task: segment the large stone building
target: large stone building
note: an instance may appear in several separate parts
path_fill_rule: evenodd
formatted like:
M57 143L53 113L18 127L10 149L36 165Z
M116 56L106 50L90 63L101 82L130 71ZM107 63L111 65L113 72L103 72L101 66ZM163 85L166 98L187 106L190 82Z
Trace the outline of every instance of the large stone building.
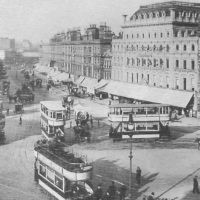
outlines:
M67 33L62 32L62 33L57 34L51 39L49 44L45 44L41 45L41 62L50 62L67 72L73 74L77 77L81 75L98 79L103 78L104 62L105 57L103 56L107 50L111 49L112 33L110 28L105 23L101 23L99 27L93 24L88 28L85 31L84 35L81 35L81 32L79 28L75 28L67 31Z
M113 55L112 60L112 79L114 80L157 87L168 88L175 90L192 91L200 92L199 77L199 53L200 48L199 41L199 33L200 29L198 21L200 12L200 3L191 3L185 2L171 1L169 2L153 4L142 6L131 16L129 20L126 20L126 15L124 15L124 23L122 27L123 32L121 36L113 38L112 45L112 51Z

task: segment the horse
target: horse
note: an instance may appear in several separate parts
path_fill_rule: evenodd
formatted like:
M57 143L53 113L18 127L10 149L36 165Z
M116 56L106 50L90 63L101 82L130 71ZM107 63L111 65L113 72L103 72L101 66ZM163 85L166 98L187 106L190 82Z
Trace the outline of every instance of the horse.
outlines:
M18 99L17 95L12 96L14 95L10 95L8 96L9 100L9 105L13 100L16 104L17 101L17 97Z
M200 138L196 138L195 141L196 142L198 143L198 151L200 148Z

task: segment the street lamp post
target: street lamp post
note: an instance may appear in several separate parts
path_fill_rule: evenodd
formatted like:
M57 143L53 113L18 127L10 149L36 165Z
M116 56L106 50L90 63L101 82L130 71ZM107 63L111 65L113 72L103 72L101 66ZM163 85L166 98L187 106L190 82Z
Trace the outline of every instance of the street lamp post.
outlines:
M130 140L131 138L130 143L130 156L129 154L130 162L130 167L129 182L129 194L127 198L125 199L130 200L132 200L132 157L133 159L132 152L132 138L134 134L134 125L132 113L130 113L129 116L128 127L127 127L129 131L131 131L129 134Z

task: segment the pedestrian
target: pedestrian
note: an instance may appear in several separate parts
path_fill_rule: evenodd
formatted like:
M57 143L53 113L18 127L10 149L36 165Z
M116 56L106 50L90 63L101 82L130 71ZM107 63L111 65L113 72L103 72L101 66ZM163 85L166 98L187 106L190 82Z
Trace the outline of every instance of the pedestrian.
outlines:
M193 180L193 193L197 192L198 194L199 192L198 183L197 176L195 176Z
M148 200L154 200L154 197L155 193L153 191L150 196L149 195Z
M136 179L138 186L141 182L141 175L142 171L141 171L140 167L137 167L136 174Z
M91 126L93 129L93 120L92 115L90 115L90 120Z
M103 196L103 191L100 184L99 184L94 194L96 200L102 200Z
M79 123L78 119L76 119L76 125L78 128Z
M22 116L20 116L19 121L19 125L22 125Z
M117 189L113 180L112 183L109 187L107 192L108 192L110 200L115 200L115 197Z
M86 120L88 123L89 117L89 113L87 111L86 116Z
M126 191L127 189L125 185L124 184L119 188L120 196L120 200L125 200Z
M7 107L6 112L7 110L7 115L9 115L9 107Z

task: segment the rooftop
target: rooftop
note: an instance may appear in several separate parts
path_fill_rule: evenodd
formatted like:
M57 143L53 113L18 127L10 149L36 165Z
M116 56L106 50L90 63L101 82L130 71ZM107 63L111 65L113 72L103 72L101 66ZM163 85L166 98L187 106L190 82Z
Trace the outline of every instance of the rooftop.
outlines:
M62 101L41 101L40 103L46 107L47 109L57 111L61 111L66 109L62 106Z
M141 9L152 8L168 7L172 7L171 8L179 6L180 7L191 7L200 8L200 3L182 2L184 1L166 1L168 2L159 3L151 4L140 6Z
M131 104L125 103L123 104L119 104L108 106L111 108L141 108L146 107L150 108L155 107L165 107L170 105L164 104Z

